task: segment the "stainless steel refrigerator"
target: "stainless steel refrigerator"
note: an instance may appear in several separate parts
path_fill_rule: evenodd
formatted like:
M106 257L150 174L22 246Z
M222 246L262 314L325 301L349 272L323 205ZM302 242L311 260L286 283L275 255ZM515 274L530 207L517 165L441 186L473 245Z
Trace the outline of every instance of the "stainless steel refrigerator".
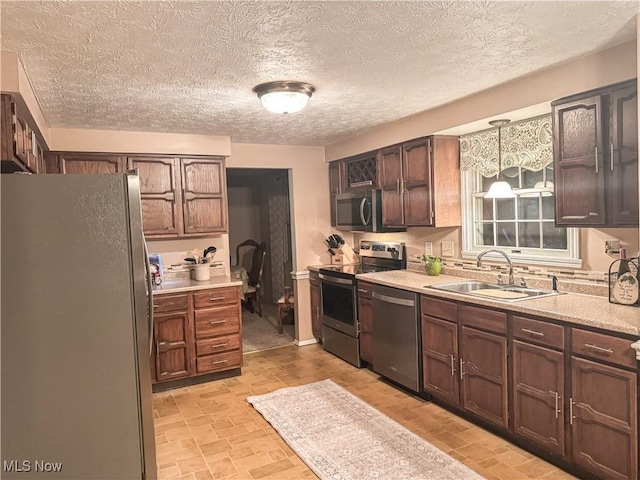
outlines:
M1 175L1 320L1 444L2 478L126 479L156 479L155 445L150 382L150 330L152 323L152 297L148 284L147 257L142 228L139 177L134 174L110 175L15 175Z

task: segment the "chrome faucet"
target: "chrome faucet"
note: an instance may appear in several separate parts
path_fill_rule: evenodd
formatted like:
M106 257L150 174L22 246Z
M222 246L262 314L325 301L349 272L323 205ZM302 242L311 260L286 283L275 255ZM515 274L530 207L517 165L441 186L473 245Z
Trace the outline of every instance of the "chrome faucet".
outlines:
M494 249L490 249L480 253L477 258L477 265L479 268L482 264L482 258L485 254L490 253L496 253L500 254L505 257L508 263L509 267L509 273L508 286L514 286L515 284L513 273L513 265L511 260L506 253L500 250Z

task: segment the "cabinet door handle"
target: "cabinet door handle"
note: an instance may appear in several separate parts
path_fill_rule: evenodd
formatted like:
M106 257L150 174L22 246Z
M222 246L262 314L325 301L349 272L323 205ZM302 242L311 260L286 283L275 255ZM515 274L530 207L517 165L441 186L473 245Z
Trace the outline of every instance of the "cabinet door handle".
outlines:
M156 342L156 358L160 359L159 358L159 347L161 343ZM164 343L163 341L162 343Z
M572 398L571 396L570 398L570 425L573 425L573 421L576 417L573 414L573 407L575 403Z
M454 355L450 355L450 359L451 375L454 376L455 376L455 359Z
M614 145L612 141L610 144L610 169L612 173L614 170Z
M224 297L212 297L208 300L211 302L224 300L227 298L223 296Z
M595 172L598 173L599 173L598 156L598 148L596 145L595 150Z
M522 328L521 330L526 333L528 333L535 336L544 337L544 333L540 332L525 328Z
M613 354L614 352L613 350L608 348L600 347L594 344L585 344L585 347L587 347L596 351L596 352L603 353L609 355Z
M459 377L462 381L464 374L465 376L464 367L465 362L461 359L459 359L460 366L459 369Z
M213 349L216 348L222 348L228 345L228 342L224 342L226 343L222 343L211 345L210 349L211 348Z
M227 360L218 360L220 361L215 361L211 362L211 365L215 365L227 363L229 361Z
M550 391L549 393L554 396L555 400L555 418L558 419L559 417L560 410L559 409L559 399L562 397L560 397L558 392Z
M320 313L320 307L318 306L316 306L316 318L319 319L321 318Z
M218 321L210 321L210 324L213 325L226 323L226 320L222 320Z
M398 177L396 180L396 190L399 195L400 193L400 180Z

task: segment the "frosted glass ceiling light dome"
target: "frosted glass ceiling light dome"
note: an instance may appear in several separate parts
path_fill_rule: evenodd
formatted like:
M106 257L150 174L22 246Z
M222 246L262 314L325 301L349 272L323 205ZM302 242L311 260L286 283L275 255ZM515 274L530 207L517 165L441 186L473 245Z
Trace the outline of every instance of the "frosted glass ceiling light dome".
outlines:
M490 121L489 124L498 128L498 173L496 181L491 185L488 191L485 195L485 198L515 198L515 194L512 189L509 183L505 181L502 169L501 154L501 127L506 125L511 121L506 119L495 120Z
M274 81L258 85L252 89L261 100L265 109L274 113L285 114L294 113L300 111L307 105L308 101L315 89L316 88L307 83L295 81Z

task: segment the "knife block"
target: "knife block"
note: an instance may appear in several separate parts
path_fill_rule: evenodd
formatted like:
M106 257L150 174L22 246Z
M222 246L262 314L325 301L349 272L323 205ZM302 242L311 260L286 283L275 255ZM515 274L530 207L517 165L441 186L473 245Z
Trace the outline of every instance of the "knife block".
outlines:
M357 255L354 251L348 244L343 244L340 248L336 250L342 258L342 264L352 264L360 262Z
M333 255L331 257L331 264L334 265L343 265L344 261L343 255L338 253L339 254Z

